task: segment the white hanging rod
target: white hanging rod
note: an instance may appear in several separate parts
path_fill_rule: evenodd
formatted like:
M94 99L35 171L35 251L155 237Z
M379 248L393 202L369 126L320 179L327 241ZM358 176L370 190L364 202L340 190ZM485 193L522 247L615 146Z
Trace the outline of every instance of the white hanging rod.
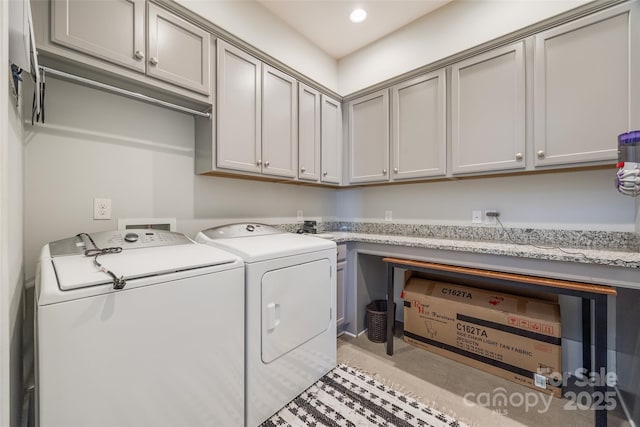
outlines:
M68 79L73 80L98 88L113 92L137 99L169 108L194 115L208 118L211 119L211 113L207 112L203 112L164 101L141 94L123 89L71 74L44 66L40 66L40 68L43 72L62 77Z

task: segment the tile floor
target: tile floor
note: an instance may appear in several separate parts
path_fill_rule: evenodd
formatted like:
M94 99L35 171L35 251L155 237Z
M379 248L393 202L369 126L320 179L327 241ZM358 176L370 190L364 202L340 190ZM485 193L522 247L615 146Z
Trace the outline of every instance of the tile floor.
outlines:
M593 411L586 409L566 409L573 403L568 399L551 398L523 386L450 360L405 343L401 337L394 338L394 356L386 356L386 344L370 342L364 334L357 338L343 335L338 339L338 363L343 363L360 369L386 384L434 408L453 416L473 426L487 426L496 427L517 426L578 427L594 425ZM500 391L492 392L502 387L509 397L510 405L494 407L479 405L481 392L485 397L496 395ZM630 427L618 402L617 409L608 413L608 427Z

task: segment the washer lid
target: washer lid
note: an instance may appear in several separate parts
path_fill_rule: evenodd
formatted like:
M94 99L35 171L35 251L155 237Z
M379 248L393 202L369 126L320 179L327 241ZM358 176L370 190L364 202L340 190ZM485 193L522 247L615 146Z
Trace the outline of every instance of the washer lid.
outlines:
M219 249L198 244L178 233L160 232L156 230L134 240L130 230L117 230L119 231L92 234L91 237L99 248L115 246L124 248L121 252L98 255L98 261L105 269L126 280L152 276L159 276L176 272L234 263L239 259L232 254ZM92 249L93 244L85 236L53 242L49 246L49 251L58 250L57 255L50 254L50 261L54 269L59 289L63 291L112 283L113 278L94 264L94 256L84 256L84 249ZM110 246L106 246L105 236L109 236Z
M286 233L285 232L270 225L255 223L237 223L214 227L201 231L206 236L211 239L224 239L250 237L280 234Z
M281 233L242 238L221 238L211 239L203 232L199 232L195 241L212 245L233 253L241 257L248 263L307 253L330 249L336 250L337 246L335 242L321 238L313 237L310 235L287 233L285 232Z

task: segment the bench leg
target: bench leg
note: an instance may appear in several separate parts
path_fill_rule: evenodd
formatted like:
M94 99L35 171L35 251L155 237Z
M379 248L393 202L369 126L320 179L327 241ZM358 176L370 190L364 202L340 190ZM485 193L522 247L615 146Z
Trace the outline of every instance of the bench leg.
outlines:
M594 358L594 366L595 372L602 377L600 374L606 375L607 371L607 295L600 294L595 297L595 310L594 314L595 322L594 347L595 347ZM595 423L596 427L606 427L607 423L607 410L603 407L605 406L599 398L606 396L607 388L606 384L603 384L604 380L600 377L600 384L593 388L596 396L595 401L601 401L601 407L595 410Z
M592 368L591 349L591 299L587 298L582 298L582 347L583 367L587 372L591 372Z
M393 306L394 302L394 267L390 262L387 266L387 336L387 354L391 356L393 353L393 328L395 321Z

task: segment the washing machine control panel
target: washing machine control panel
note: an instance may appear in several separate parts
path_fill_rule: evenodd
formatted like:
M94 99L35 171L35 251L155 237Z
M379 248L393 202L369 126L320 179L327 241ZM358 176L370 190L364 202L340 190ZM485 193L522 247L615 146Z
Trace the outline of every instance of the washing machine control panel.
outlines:
M145 229L130 229L128 230L118 230L86 234L82 233L73 237L52 242L49 244L50 250L52 256L79 255L83 254L86 249L93 249L96 247L101 249L113 247L121 247L123 250L175 245L190 244L194 244L191 240L183 234L161 230Z

